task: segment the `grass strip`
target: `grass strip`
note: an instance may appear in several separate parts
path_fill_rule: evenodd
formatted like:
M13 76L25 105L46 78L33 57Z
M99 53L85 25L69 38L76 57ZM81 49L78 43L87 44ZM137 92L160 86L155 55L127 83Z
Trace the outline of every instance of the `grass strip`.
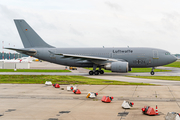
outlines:
M47 75L0 75L0 83L4 83L17 84L44 84L46 80L47 81L51 81L52 83L65 84L81 84L98 85L152 85L154 84L142 83L133 83L117 81L109 80L95 79L82 76L59 76L53 75L55 76Z
M175 67L180 68L180 61L178 61L180 60L176 61L170 64L164 66L167 67Z
M141 78L147 79L151 79L164 80L169 80L176 81L180 81L180 76L125 76L128 77Z
M52 70L44 69L46 70L42 69L18 69L15 71L13 70L15 69L0 69L0 72L71 72L70 70Z
M128 72L129 73L138 73L147 72L151 72L152 68L132 68L132 71ZM154 69L154 72L168 72L172 70L168 70L158 69Z

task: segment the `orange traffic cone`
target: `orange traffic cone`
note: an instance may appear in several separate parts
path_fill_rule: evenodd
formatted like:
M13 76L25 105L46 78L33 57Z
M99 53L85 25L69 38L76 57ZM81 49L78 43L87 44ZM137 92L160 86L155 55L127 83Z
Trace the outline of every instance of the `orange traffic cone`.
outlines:
M156 104L156 115L158 115L158 109Z

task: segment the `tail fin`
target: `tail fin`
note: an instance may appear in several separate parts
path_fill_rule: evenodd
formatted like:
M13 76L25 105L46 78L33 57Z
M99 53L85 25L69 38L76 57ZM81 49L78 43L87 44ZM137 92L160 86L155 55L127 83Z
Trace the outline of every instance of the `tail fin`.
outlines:
M25 48L54 48L54 47L46 43L33 29L27 24L25 20L21 19L17 19L13 21L15 22L17 28L22 41Z

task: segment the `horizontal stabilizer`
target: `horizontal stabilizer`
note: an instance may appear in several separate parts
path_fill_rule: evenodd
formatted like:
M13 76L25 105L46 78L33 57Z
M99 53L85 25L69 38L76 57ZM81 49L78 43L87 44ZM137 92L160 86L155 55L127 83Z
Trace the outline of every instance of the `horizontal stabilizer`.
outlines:
M27 54L36 54L36 50L27 50L23 49L11 48L6 48L4 49L14 50L20 53Z

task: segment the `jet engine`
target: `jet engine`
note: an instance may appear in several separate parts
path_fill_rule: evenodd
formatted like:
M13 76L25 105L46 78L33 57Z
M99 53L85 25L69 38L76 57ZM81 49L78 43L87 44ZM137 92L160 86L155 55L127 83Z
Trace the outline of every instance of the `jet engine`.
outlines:
M123 62L119 61L117 62L113 62L106 65L103 67L107 70L111 70L113 72L118 72L123 73L128 72L128 68L129 70L128 66L128 62Z

